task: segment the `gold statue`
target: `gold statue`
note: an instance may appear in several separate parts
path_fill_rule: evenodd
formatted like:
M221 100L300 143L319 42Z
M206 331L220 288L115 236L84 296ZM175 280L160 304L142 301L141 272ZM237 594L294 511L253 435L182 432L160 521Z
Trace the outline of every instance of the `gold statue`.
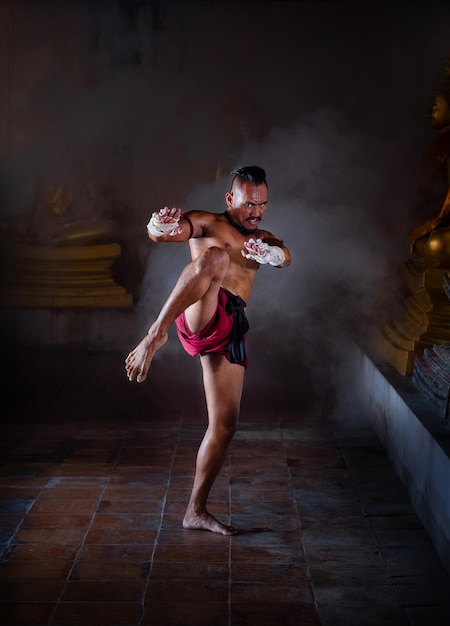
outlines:
M422 159L423 178L417 188L419 199L417 209L430 216L415 227L409 238L409 248L411 256L404 266L404 277L410 293L406 301L406 310L403 316L387 323L381 333L379 339L381 351L391 364L402 374L413 374L415 358L435 345L450 343L450 302L445 289L446 281L450 280L450 55L446 62L446 77L433 94L432 105L428 114L431 126L439 131L438 137L428 148Z
M67 185L48 175L36 183L33 192L34 201L30 211L30 220L26 236L27 242L51 245L87 245L105 243L113 240L113 225L108 220L95 215L97 198L92 185L88 180L88 193L80 210L75 210L73 196Z
M78 209L74 205L74 199L67 185L48 174L33 185L31 206L18 218L1 223L0 270L0 308L43 308L130 307L133 303L132 297L125 288L117 283L113 275L113 265L121 255L121 246L113 241L114 229L111 221L96 216L101 208L102 198L92 181L88 181L88 190L78 202Z
M428 116L432 127L439 130L439 135L424 155L423 163L429 185L434 188L441 182L441 188L444 187L445 198L438 212L415 228L409 237L409 246L410 252L423 259L427 267L438 266L450 267L450 74L445 81L436 89L431 109ZM450 57L445 67L450 67Z

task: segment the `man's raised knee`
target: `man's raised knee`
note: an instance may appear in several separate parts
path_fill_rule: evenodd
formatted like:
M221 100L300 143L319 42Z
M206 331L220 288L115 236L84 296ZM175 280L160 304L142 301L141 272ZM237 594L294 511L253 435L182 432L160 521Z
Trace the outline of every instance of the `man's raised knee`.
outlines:
M228 254L225 250L215 246L212 246L203 252L197 259L201 271L205 269L214 274L224 274L227 270L230 262L230 258Z

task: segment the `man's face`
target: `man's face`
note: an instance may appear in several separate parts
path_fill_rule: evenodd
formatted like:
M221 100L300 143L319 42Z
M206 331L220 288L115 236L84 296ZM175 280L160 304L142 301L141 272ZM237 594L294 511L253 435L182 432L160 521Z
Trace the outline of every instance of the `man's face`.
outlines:
M234 222L250 231L256 229L265 212L268 200L268 190L265 184L259 185L255 185L243 180L243 182L234 184L231 192L227 192L226 197L227 207Z

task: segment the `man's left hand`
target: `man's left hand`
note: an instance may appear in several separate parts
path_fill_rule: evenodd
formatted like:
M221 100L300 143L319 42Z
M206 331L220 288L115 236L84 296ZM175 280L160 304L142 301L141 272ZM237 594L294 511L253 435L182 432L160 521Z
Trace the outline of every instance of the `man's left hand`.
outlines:
M283 249L277 246L271 246L260 239L256 239L250 238L249 240L244 242L244 250L242 250L242 254L245 258L254 260L261 264L269 264L275 266L279 266L283 264L285 260L285 255Z

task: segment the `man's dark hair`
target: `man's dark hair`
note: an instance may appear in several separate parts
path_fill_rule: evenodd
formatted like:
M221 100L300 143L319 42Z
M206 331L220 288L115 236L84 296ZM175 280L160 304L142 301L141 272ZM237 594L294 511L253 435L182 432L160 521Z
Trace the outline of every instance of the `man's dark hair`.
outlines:
M260 185L265 184L267 188L267 185L265 170L260 167L256 166L246 166L231 170L231 174L234 175L231 184L231 188L236 178L238 178L241 180L249 182L255 185Z

